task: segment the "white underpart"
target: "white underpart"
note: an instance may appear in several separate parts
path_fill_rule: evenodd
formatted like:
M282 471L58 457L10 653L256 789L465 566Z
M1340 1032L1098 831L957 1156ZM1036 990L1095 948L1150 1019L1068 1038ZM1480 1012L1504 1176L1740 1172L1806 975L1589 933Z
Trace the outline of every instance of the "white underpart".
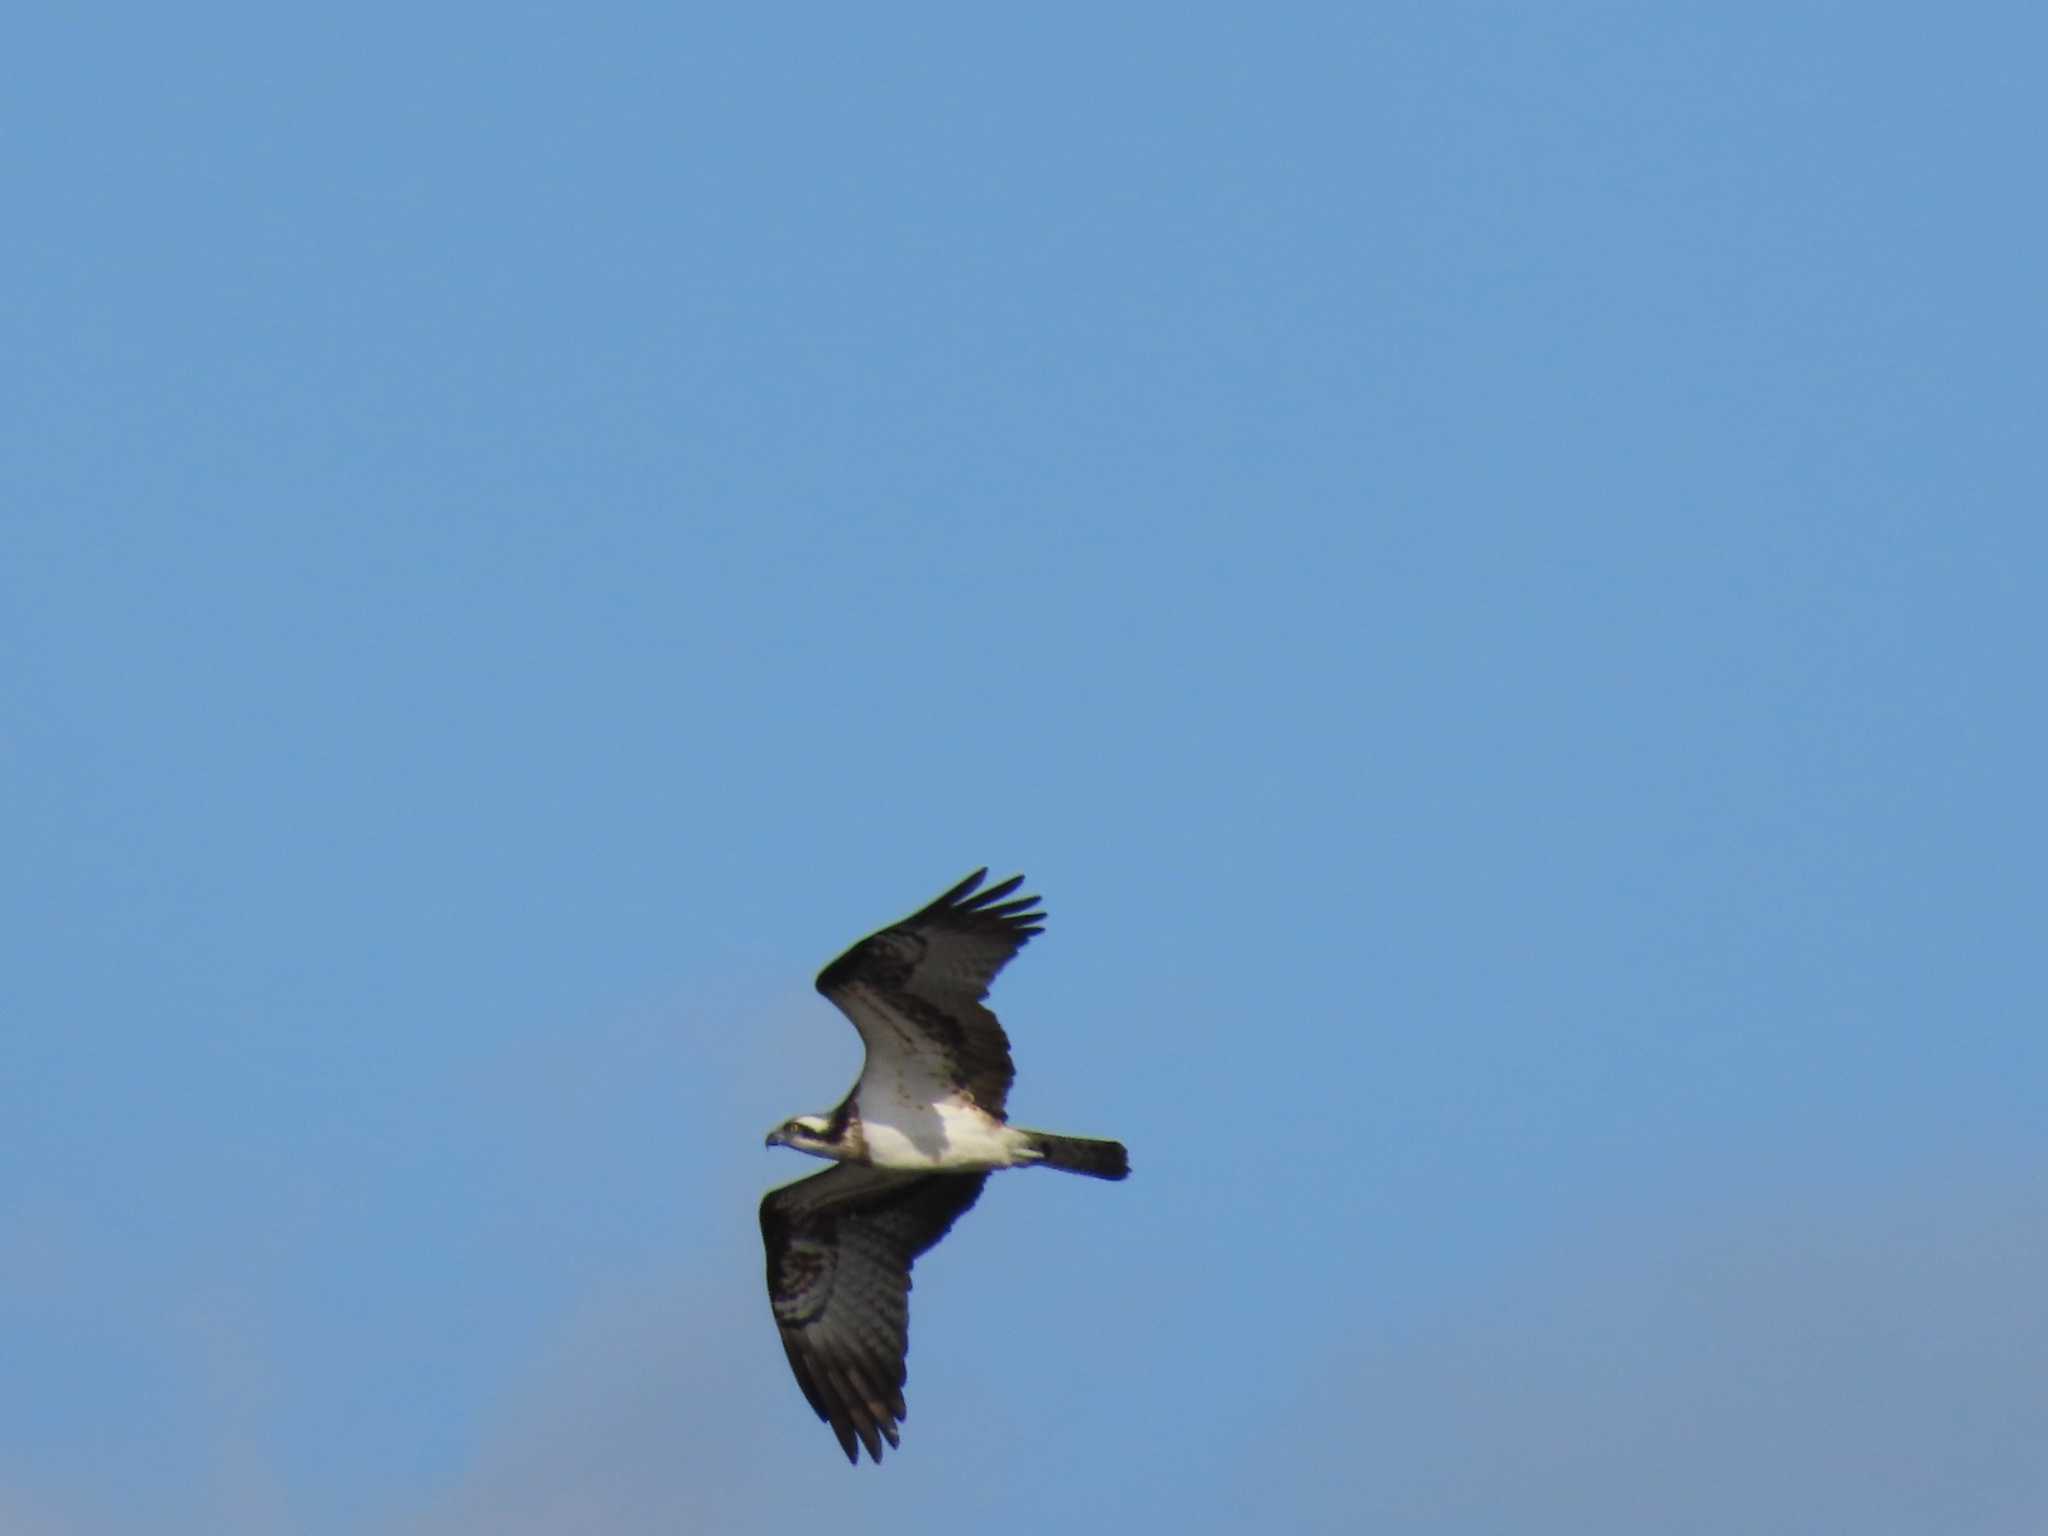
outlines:
M864 1093L860 1105L868 1160L875 1166L902 1170L977 1169L1003 1168L1036 1161L1028 1133L1000 1123L973 1105L958 1100L912 1105L878 1103Z

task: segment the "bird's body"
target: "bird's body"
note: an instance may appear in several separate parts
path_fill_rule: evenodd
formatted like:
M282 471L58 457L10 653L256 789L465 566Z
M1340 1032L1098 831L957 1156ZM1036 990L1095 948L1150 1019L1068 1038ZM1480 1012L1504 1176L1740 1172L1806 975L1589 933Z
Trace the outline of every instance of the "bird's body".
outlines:
M808 1130L819 1121L825 1122L814 1138L789 1137L777 1143L822 1157L900 1171L937 1172L987 1171L1039 1160L1029 1149L1032 1134L1010 1126L969 1104L919 1105L882 1101L872 1094L861 1099L863 1114L846 1116L836 1132L829 1129L835 1117L802 1117L792 1123Z
M830 1114L792 1117L767 1139L840 1165L767 1194L761 1209L771 1303L798 1385L856 1463L862 1446L879 1462L882 1440L896 1446L902 1417L910 1266L972 1205L992 1170L1039 1164L1108 1179L1125 1178L1129 1161L1120 1143L1027 1130L1008 1125L1004 1106L1014 1072L1004 1031L982 1002L997 972L1041 928L1036 896L1003 901L1022 881L1019 876L981 892L982 869L911 917L856 944L821 972L816 986L852 1020L867 1047L863 1071L848 1097Z

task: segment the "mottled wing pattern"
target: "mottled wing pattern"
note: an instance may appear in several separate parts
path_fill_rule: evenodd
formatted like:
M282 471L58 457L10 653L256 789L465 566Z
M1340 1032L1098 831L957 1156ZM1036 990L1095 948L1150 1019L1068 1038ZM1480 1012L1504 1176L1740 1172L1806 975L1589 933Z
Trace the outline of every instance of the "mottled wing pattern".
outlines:
M766 1250L768 1291L782 1341L798 1384L818 1417L829 1423L850 1461L857 1464L861 1445L879 1463L882 1441L898 1446L898 1423L907 1415L902 1390L907 1378L908 1300L912 1262L939 1240L978 1197L987 1174L907 1174L842 1162L821 1173L772 1191L762 1201L760 1216Z
M1035 895L1005 900L1023 881L1019 875L980 891L987 870L982 868L912 916L861 941L821 971L816 987L854 1022L867 1048L862 1085L885 1079L904 1097L928 1103L959 1094L1000 1119L1014 1072L1007 1039L994 1013L981 1005L995 977L1022 946L1043 928L1044 914Z

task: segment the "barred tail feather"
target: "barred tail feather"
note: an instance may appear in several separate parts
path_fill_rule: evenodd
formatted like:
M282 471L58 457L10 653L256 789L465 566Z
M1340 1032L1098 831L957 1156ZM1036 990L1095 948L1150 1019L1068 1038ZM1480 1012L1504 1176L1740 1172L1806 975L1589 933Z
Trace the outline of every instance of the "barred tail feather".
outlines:
M1118 1141L1030 1132L1032 1151L1038 1154L1044 1166L1109 1180L1121 1180L1130 1173L1127 1149Z

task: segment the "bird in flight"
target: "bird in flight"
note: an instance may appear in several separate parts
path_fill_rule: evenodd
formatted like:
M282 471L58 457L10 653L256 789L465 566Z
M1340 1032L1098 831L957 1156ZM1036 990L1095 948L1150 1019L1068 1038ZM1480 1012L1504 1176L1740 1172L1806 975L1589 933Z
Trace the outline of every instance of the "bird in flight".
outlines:
M866 1046L863 1070L848 1096L828 1115L797 1115L771 1130L765 1141L832 1160L835 1167L767 1193L760 1208L771 1307L798 1386L855 1465L862 1447L879 1463L883 1439L896 1448L904 1416L910 1268L975 1203L991 1170L1038 1165L1115 1181L1129 1174L1127 1151L1119 1142L1046 1133L1009 1126L1004 1107L1014 1073L1007 1035L983 1002L996 975L1044 923L1037 896L1007 899L1023 881L1020 875L983 890L984 867L911 916L855 944L818 975L816 988L851 1020Z

